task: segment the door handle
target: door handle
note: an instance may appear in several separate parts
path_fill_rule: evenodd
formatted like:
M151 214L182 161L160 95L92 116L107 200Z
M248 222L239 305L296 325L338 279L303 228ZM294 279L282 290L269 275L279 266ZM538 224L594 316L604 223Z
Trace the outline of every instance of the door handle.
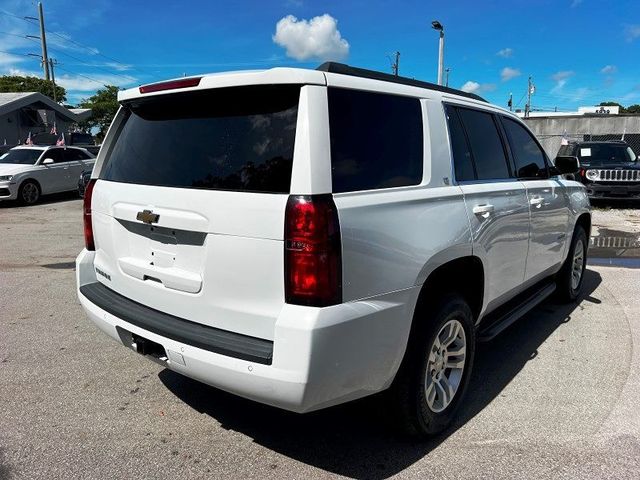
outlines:
M544 198L542 197L533 197L535 198L531 198L529 203L533 206L539 206L544 202Z
M495 211L494 210L494 206L489 204L484 204L480 205L477 205L472 209L473 213L477 215L490 214Z

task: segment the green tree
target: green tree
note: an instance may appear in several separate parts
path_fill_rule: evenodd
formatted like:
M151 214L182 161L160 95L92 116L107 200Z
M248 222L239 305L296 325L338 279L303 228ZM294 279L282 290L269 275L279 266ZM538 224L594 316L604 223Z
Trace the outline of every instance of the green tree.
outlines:
M99 143L103 140L110 125L119 107L117 96L119 89L117 86L109 85L104 88L99 90L92 96L87 99L82 100L79 105L79 108L90 108L92 111L91 116L87 121L82 123L80 127L87 130L94 128L98 129L96 137Z
M53 99L53 83L49 81L32 76L5 75L0 77L0 92L38 92ZM56 86L56 99L58 102L62 102L66 101L66 90L60 86Z
M640 106L639 104L635 104L626 108L627 113L632 114L636 114L636 115L640 114Z

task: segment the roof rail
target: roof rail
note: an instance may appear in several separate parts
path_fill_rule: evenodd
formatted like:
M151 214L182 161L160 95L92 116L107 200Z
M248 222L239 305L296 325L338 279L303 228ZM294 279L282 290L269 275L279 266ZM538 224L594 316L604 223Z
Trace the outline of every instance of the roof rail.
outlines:
M364 69L350 66L345 64L334 62L325 62L315 69L319 71L334 73L383 81L413 86L457 95L489 103L485 99L475 94L466 92L460 90L422 81L372 70Z

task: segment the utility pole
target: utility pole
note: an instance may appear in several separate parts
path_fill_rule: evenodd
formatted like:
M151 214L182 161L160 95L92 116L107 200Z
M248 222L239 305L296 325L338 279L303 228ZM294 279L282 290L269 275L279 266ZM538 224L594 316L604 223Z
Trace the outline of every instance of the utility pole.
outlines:
M446 68L445 70L446 74L446 81L445 86L448 87L449 85L449 74L451 69L450 68Z
M513 111L513 95L511 92L509 95L508 106L510 111Z
M400 53L401 52L397 51L393 54L395 59L392 63L392 71L393 75L398 76L399 74L399 63Z
M42 2L38 2L39 19L40 27L40 34L41 40L44 69L45 79L50 80L49 70L49 66L47 50L44 22L44 18Z
M444 27L439 21L435 20L432 23L432 28L439 32L439 49L438 66L438 70L437 85L443 85L444 56Z
M527 103L525 107L525 117L529 117L529 116L531 109L531 96L533 92L534 94L535 88L532 82L532 77L530 76L528 77L527 98Z
M57 102L56 89L55 76L54 71L54 67L57 63L56 59L50 58L49 61L51 77L51 79L53 86L53 98L54 102Z
M26 19L39 21L40 31L40 36L42 52L42 60L43 72L46 80L50 80L49 69L49 64L47 50L45 30L44 23L44 17L42 4L40 1L38 4L38 10L39 16L38 18L30 17L23 17ZM38 37L27 35L26 38L38 38Z

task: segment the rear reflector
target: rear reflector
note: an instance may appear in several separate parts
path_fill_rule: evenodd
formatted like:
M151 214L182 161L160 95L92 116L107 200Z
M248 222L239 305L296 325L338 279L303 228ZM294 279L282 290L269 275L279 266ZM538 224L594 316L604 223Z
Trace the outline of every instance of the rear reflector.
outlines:
M342 274L340 230L336 207L330 194L307 196L290 196L287 204L285 218L285 299L286 303L320 307L341 303L342 299Z
M152 84L139 87L139 91L143 94L167 90L185 88L198 86L201 79L201 77L196 77L194 78L187 78Z
M95 245L92 226L92 217L91 208L92 194L96 179L91 179L86 185L84 194L83 211L84 236L85 240L85 248L90 251L95 251Z

